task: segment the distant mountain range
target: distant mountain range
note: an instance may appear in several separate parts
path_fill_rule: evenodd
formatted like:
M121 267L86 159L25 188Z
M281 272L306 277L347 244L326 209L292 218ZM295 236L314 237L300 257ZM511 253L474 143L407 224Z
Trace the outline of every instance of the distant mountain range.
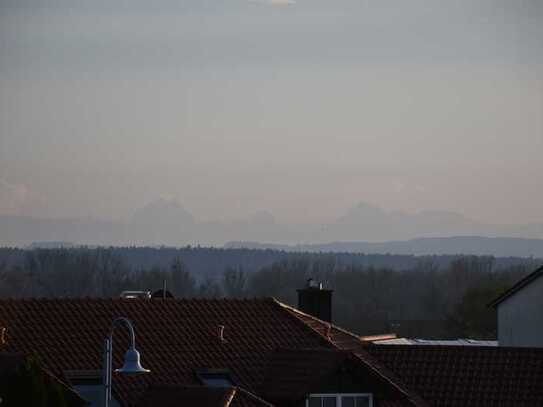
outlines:
M239 220L228 222L200 221L175 201L159 200L136 211L128 221L108 221L92 219L48 219L17 216L0 216L0 246L12 246L27 247L34 243L46 245L50 242L65 242L80 245L160 245L173 246L196 245L229 246L242 245L267 247L300 248L317 251L351 251L371 253L446 254L464 253L521 256L543 256L543 227L542 223L519 225L495 225L479 222L456 213L440 211L427 211L416 213L389 211L364 203L357 205L333 222L319 225L284 224L276 221L272 215L266 212L260 212ZM250 242L270 242L264 245ZM226 242L248 242L230 244Z

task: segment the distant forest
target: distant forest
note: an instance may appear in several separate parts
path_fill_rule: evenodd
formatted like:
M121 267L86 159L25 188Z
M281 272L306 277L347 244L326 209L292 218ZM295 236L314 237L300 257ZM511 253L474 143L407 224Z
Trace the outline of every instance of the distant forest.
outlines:
M370 255L346 253L289 253L271 250L192 248L181 249L128 248L22 249L0 249L0 297L117 297L124 290L159 290L166 281L167 289L176 297L235 298L272 296L288 304L297 305L297 288L302 288L309 277L323 282L326 288L334 289L333 306L333 322L362 335L394 332L402 336L424 338L462 338L493 339L497 336L495 311L487 306L488 302L541 264L540 260L528 258L497 258L481 256L430 256Z

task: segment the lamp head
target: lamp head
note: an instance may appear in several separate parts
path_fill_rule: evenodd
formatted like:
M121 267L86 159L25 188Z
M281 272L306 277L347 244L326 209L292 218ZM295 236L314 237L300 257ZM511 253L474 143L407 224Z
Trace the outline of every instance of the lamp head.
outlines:
M141 366L140 359L140 355L138 351L134 348L130 348L125 355L124 362L123 366L119 369L114 370L118 373L128 374L132 374L149 373L151 370L146 369Z

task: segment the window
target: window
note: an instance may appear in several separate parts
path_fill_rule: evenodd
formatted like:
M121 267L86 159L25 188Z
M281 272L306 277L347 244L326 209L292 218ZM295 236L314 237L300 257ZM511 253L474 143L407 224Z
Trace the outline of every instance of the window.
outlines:
M205 385L211 387L231 387L235 386L234 382L232 379L228 370L220 369L207 369L197 371L197 375L201 382Z
M306 407L373 407L373 399L372 394L363 393L359 394L350 394L346 393L344 394L311 394L306 401Z

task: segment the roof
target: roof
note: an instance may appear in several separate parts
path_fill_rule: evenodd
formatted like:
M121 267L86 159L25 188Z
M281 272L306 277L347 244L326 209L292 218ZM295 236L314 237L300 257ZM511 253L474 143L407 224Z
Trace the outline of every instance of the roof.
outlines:
M519 281L514 285L499 296L490 303L489 302L489 306L496 307L500 304L537 279L543 275L543 266L542 266Z
M103 338L109 333L111 321L118 316L128 317L135 325L137 347L141 353L143 367L153 370L150 374L130 377L114 375L114 395L126 406L135 406L151 394L151 389L163 387L190 397L188 387L202 386L196 374L197 369L229 369L237 393L229 406L236 407L256 407L266 402L255 395L271 403L292 393L294 398L320 380L319 372L326 374L345 364L353 365L357 375L367 378L375 390L376 404L382 407L429 406L443 407L530 406L543 406L543 349L465 346L370 345L353 333L313 317L273 299L236 300L162 299L73 299L35 300L0 300L0 328L7 327L3 350L24 353L37 352L43 366L60 378L66 370L101 370ZM128 344L125 328L119 328L114 335L114 367L119 366ZM218 325L224 325L224 341L219 340ZM283 373L272 382L273 371ZM265 387L267 380L273 385Z
M274 354L266 370L265 379L262 387L261 392L268 399L278 404L287 400L300 400L316 386L329 374L337 371L345 362L353 357L351 352L332 349L319 349L315 350L280 350Z
M238 300L234 299L209 300L205 299L50 299L0 300L0 327L7 327L5 350L27 353L36 351L43 365L61 378L67 370L101 370L103 341L109 333L113 318L123 316L133 321L136 334L136 346L141 354L142 366L151 370L150 374L126 377L114 373L114 395L124 406L136 406L150 386L201 386L195 371L199 369L229 369L234 384L253 394L258 394L268 365L278 349L300 350L305 349L343 349L341 335L354 343L362 344L355 335L333 328L334 341L322 334L328 324L293 309L273 299ZM405 388L395 376L361 348L354 353L357 363L364 365L373 376L390 389L381 402L423 406L426 405ZM128 343L126 328L118 327L114 335L113 358L114 367L120 366ZM218 330L219 325L224 325L224 340L219 339Z
M498 346L498 341L492 340L462 339L464 338L452 340L437 340L429 339L411 338L399 337L395 334L386 334L382 335L361 336L360 340L369 344L392 345L423 345L427 346L430 345L453 346Z
M427 406L428 404L417 394L409 389L401 380L398 376L384 365L377 359L373 357L367 352L368 344L360 339L360 337L342 328L304 313L297 309L281 303L281 306L288 310L292 315L299 319L307 326L319 335L331 343L338 349L352 352L355 357L362 362L378 377L380 377L387 382L397 391L403 395L407 401L402 402L418 406ZM381 406L390 401L384 400L377 400Z
M0 379L10 374L15 371L17 367L24 363L25 359L24 355L8 353L4 352L0 352Z
M240 388L236 388L236 392L233 400L230 407L273 407L273 405L268 403L260 398L244 389Z
M414 390L433 406L461 407L520 406L529 407L543 406L543 349L494 347L451 346L371 345L367 351L381 361L398 375L408 387Z
M53 392L60 391L68 407L83 407L89 405L81 396L65 383L46 370L39 366L38 367L38 371L43 384L46 386L53 386ZM17 370L20 366L29 361L28 357L19 353L14 353L0 352L0 382L9 381L9 377L17 373ZM8 405L10 400L4 400ZM0 395L5 398L5 394Z
M265 383L261 390L261 394L276 405L297 405L304 400L307 394L316 393L322 393L332 385L335 391L348 393L354 391L361 393L372 393L378 405L389 405L404 406L413 404L405 400L400 391L391 387L388 381L374 374L373 368L364 363L360 363L360 359L352 351L333 349L312 349L308 350L282 350L275 353L267 368Z
M211 407L273 407L272 405L243 389L235 387L225 388L198 386L152 386L147 390L137 407L177 407L188 406Z
M409 399L416 405L430 405L436 407L488 407L498 405L502 407L528 407L543 406L543 348L514 348L487 346L456 346L428 345L424 346L402 345L370 345L355 335L339 327L326 323L288 306L290 311L322 335L329 338L338 348L349 350L375 368L378 374L382 374L401 391L405 391ZM386 400L378 402L380 406L393 405L400 402Z
M203 386L151 386L146 392L142 399L138 404L138 407L152 407L156 406L167 407L179 407L184 405L191 406L214 407L229 407L231 402L234 397L235 391L233 388L211 388Z

